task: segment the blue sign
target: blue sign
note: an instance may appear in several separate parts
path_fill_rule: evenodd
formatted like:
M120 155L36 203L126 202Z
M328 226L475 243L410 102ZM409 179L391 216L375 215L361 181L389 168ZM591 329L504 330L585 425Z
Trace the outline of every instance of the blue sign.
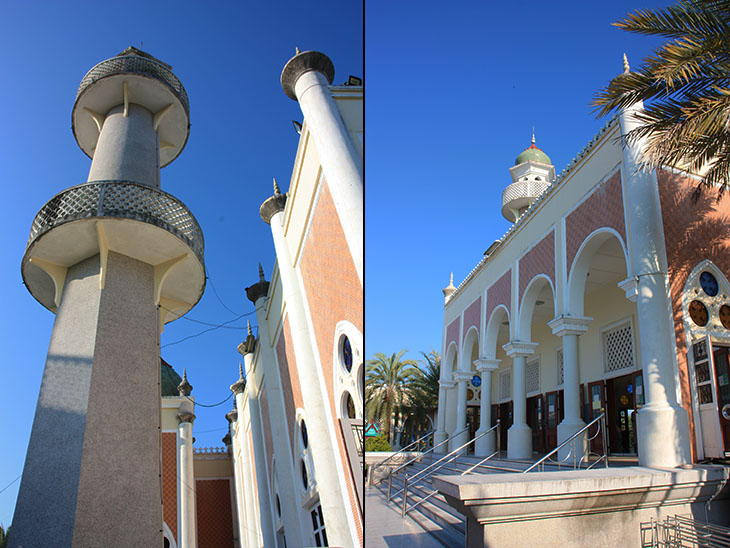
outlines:
M474 375L471 380L471 384L475 387L479 387L481 384L481 377L478 375Z
M629 384L627 388L628 393L631 394L632 394L633 390L633 385L631 384Z
M365 429L364 436L367 437L376 437L379 433L379 429L377 425L376 425L374 421L370 421L367 425Z

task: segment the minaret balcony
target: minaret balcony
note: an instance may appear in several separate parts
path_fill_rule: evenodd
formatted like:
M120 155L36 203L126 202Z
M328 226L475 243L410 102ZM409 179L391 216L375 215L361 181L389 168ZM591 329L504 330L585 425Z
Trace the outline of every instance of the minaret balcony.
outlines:
M202 296L205 281L203 233L197 221L189 210L179 199L161 190L129 181L94 181L68 188L55 196L43 206L34 219L22 264L23 279L30 292L43 306L55 312L60 302L66 271L69 267L97 254L101 255L102 271L109 252L119 253L149 264L155 268L155 304L161 304L171 315L169 322L190 310Z
M529 207L550 185L547 181L518 181L507 186L503 192L502 199L502 214L509 222L515 222Z

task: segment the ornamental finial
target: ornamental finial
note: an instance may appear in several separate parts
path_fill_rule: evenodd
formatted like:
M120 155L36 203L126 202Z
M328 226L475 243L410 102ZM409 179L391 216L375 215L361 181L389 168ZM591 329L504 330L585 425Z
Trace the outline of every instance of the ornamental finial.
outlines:
M295 50L297 55L300 54L300 51L298 47L295 47Z
M265 281L264 272L262 266L262 265L259 261L259 281L261 282Z
M281 194L278 184L275 178L273 178L274 195L276 196L280 196Z
M623 70L625 74L630 72L630 66L625 52L623 55Z
M251 326L250 321L247 321L247 332L249 336L251 336L253 335Z
M534 126L533 124L532 131L532 137L531 142L533 146L535 143L535 131Z

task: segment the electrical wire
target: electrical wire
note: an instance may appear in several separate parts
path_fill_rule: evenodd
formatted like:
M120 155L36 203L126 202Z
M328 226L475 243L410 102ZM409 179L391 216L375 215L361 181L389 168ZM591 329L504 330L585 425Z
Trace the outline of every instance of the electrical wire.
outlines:
M254 311L241 315L233 319L228 321L221 324L215 325L196 334L190 335L179 340L161 345L161 348L178 344L190 339L200 336L206 333L217 329L224 328L228 324L232 323L244 317L253 315L257 312L254 309ZM246 329L242 327L238 329Z
M238 313L229 308L222 300L219 295L211 278L208 270L206 268L206 278L207 280L210 284L216 297L220 303L224 308L230 312L235 315L238 315Z
M168 312L176 315L178 319L182 319L203 325L217 327L221 327L227 329L242 330L246 329L245 327L231 326L224 325L227 323L230 323L247 315L250 315L250 313L244 314L233 320L228 321L223 324L216 324L195 319L191 318L186 315L177 314L177 313L161 305L160 306L161 308Z
M16 482L22 477L22 474L21 474L1 490L0 489L0 494L6 490Z
M232 391L231 394L225 399L215 404L204 404L197 402L199 401L194 400L188 396L184 395L183 396L193 403L196 406L210 408L219 406L227 402L234 395ZM171 381L175 382L175 380L172 376L171 372L166 368L162 368L165 370Z

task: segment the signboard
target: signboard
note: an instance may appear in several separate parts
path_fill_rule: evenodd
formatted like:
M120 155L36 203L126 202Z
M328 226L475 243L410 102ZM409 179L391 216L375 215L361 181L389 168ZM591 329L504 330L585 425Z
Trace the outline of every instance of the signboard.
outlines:
M364 435L366 437L376 437L379 433L379 429L377 425L376 425L374 421L369 421L371 422L368 422L365 428Z

